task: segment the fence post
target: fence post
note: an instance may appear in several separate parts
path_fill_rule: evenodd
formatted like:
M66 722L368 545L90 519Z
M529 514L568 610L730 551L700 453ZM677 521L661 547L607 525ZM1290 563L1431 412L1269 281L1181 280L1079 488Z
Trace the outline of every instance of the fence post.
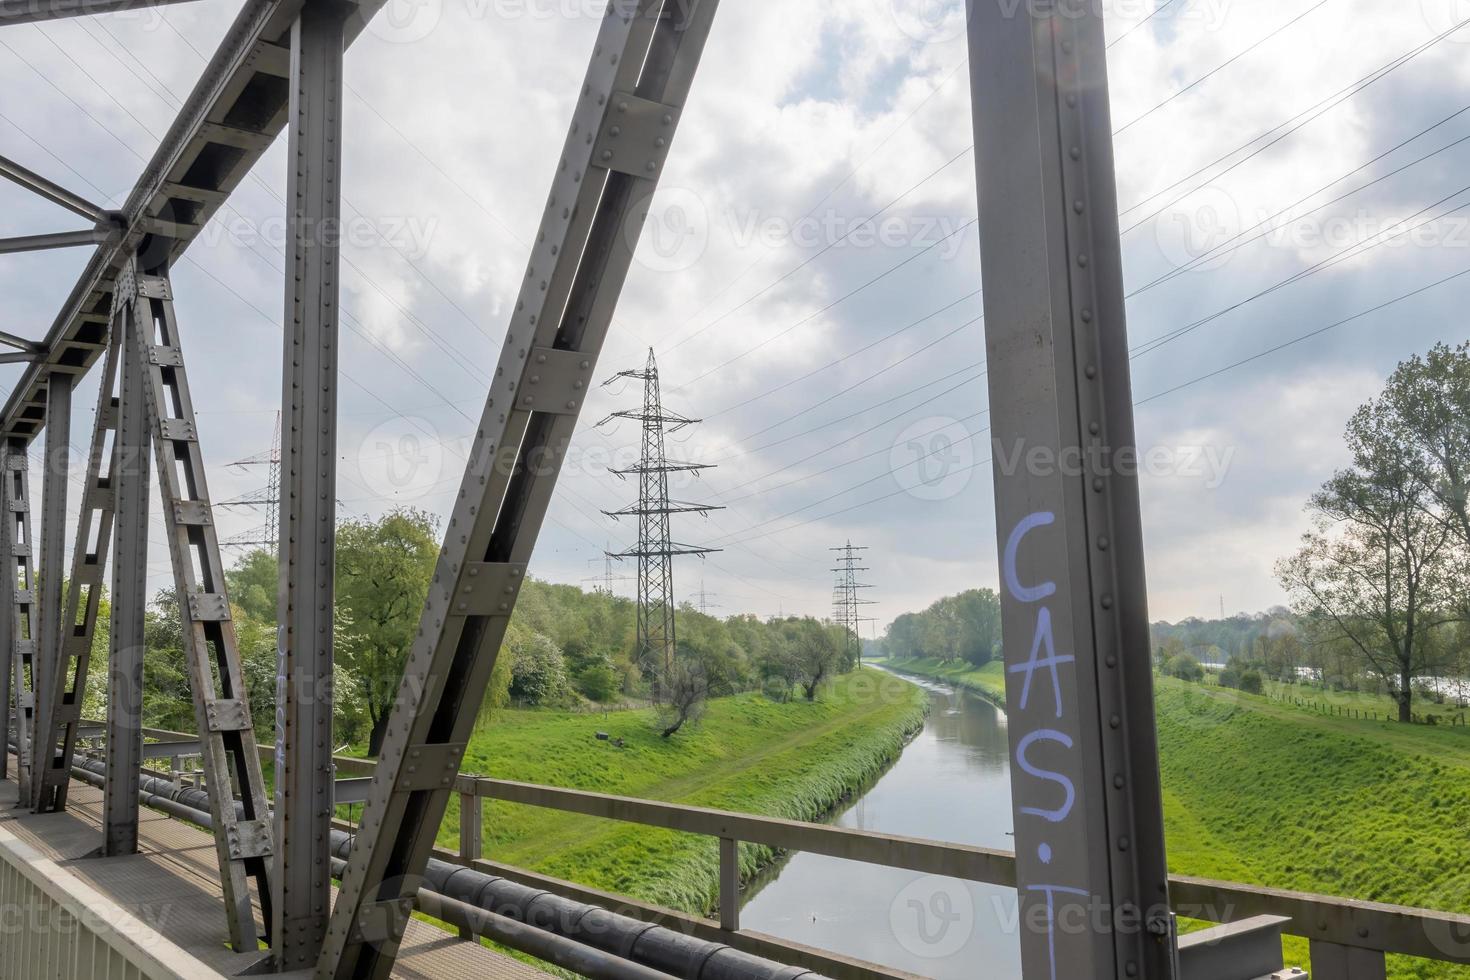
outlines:
M476 793L460 792L459 797L459 851L461 862L467 866L482 856L483 803ZM475 940L475 935L473 931L462 926L459 931L460 939Z
M1342 946L1315 940L1310 943L1311 976L1331 977L1335 980L1386 980L1385 954L1381 951Z
M720 837L719 905L721 930L732 932L739 931L740 909L739 885L740 881L740 873L738 849L740 843L732 838Z

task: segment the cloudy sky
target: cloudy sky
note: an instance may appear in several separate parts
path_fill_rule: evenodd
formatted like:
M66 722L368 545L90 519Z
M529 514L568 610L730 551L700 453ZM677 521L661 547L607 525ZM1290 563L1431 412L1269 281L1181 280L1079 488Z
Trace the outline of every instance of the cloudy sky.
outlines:
M675 538L725 549L675 572L682 599L705 588L720 613L828 612L833 545L864 544L878 625L947 593L994 582L996 572L968 77L960 0L813 0L779 3L725 2L599 371L608 376L657 355L669 408L706 421L670 437L670 454L719 466L673 493L726 509L676 522ZM1143 485L1151 612L1157 619L1261 609L1282 600L1270 568L1304 529L1303 500L1344 459L1339 435L1348 416L1406 355L1470 337L1466 303L1470 249L1470 26L1466 0L1149 0L1107 0L1113 110L1140 443L1156 452ZM447 513L597 26L595 0L394 0L348 53L344 217L348 224L339 492L344 520L409 505ZM4 29L0 44L0 151L105 205L120 205L239 4L209 0L154 11ZM213 496L222 501L263 487L266 471L225 465L270 450L280 393L284 139L280 140L173 272ZM636 453L636 427L592 423L640 398L637 386L611 385L590 402L532 568L539 577L574 583L603 574L602 548L628 546L635 528L600 515L630 502L637 489L606 472ZM41 337L86 257L80 250L0 258L7 331ZM5 236L73 228L75 218L8 185L0 189ZM85 448L96 398L94 377L77 390L72 444ZM225 536L248 532L264 515L241 509L220 515ZM150 578L168 582L167 552L155 517Z

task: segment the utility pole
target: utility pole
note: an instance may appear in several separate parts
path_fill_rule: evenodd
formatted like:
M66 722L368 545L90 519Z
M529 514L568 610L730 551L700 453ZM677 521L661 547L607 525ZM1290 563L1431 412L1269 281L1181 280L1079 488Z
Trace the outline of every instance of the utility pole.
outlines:
M613 412L598 425L622 418L641 423L641 450L638 462L629 468L610 471L621 478L638 477L639 499L634 505L604 514L615 519L636 516L638 524L637 546L623 552L608 552L609 559L637 559L637 599L638 661L646 674L660 664L665 673L672 667L676 639L674 615L673 557L684 555L704 555L720 550L674 542L670 535L671 514L706 513L721 507L673 500L669 498L669 473L685 472L697 475L710 465L672 461L665 455L665 436L698 421L662 408L658 369L651 347L644 368L620 372L604 383L604 387L622 378L643 382L644 394L641 408Z
M275 431L271 450L231 462L230 467L242 469L258 466L267 466L267 486L218 504L217 508L265 508L266 523L223 541L224 547L261 547L275 550L278 546L278 511L280 498L281 444L281 412L276 413Z
M846 545L828 550L839 553L836 567L831 569L837 576L834 588L834 619L844 627L851 658L861 668L861 640L859 632L860 623L872 619L859 616L861 605L873 604L873 600L859 599L859 590L873 587L857 581L857 573L870 570L867 566L858 565L861 552L868 550L867 546L853 546L849 540Z

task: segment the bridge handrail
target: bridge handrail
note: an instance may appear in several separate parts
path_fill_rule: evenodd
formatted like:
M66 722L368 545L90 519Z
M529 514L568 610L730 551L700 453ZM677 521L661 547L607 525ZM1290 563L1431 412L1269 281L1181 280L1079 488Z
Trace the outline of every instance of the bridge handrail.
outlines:
M1015 886L1015 858L1010 852L743 813L461 774L453 786L461 798L461 827L479 827L480 800L490 799L716 838L721 841L721 928L738 932L738 844L744 842L787 851L799 851L1006 887ZM1379 962L1386 953L1470 965L1470 915L1366 901L1188 876L1170 875L1170 895L1176 912L1185 917L1224 924L1269 914L1289 918L1282 932L1312 941L1313 958L1334 958L1341 952L1368 953ZM335 756L340 771L371 776L375 765L371 760ZM478 838L461 847L460 857L467 863L481 858ZM194 738L184 733L145 729L146 736L165 740ZM273 751L268 745L259 747L265 757Z

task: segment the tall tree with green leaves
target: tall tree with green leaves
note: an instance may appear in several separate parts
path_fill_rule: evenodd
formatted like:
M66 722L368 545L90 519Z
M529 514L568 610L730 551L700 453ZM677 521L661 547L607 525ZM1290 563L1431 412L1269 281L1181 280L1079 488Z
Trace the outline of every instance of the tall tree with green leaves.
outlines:
M336 604L352 621L356 640L348 651L338 651L338 661L346 661L370 720L369 754L378 754L405 665L423 610L439 549L437 519L423 510L406 508L393 511L376 520L350 520L338 526L336 553Z
M1277 564L1277 575L1307 620L1325 640L1345 643L1389 688L1398 703L1400 721L1412 720L1413 681L1439 667L1432 631L1463 617L1465 560L1452 511L1457 506L1456 473L1463 473L1469 444L1444 430L1456 426L1437 411L1422 412L1411 403L1417 397L1457 404L1470 373L1459 375L1457 354L1437 347L1429 360L1415 358L1403 363L1390 379L1383 396L1363 405L1350 420L1345 437L1353 464L1335 474L1308 503L1314 526L1295 555Z

